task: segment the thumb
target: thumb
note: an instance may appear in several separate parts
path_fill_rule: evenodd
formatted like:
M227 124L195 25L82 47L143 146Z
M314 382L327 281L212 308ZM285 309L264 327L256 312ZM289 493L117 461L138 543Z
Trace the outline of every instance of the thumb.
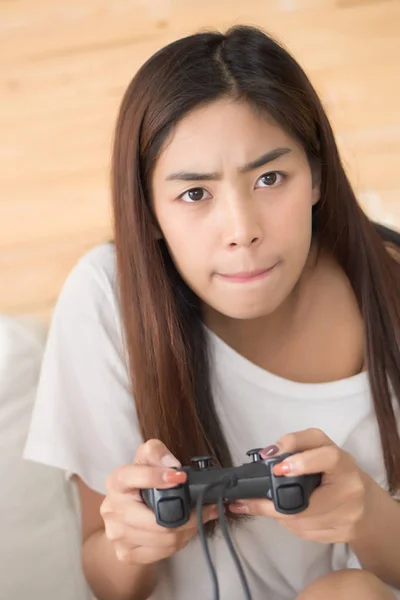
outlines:
M179 467L182 465L179 461L169 450L164 443L157 439L150 439L139 447L134 460L134 464L138 465L142 465L172 467Z

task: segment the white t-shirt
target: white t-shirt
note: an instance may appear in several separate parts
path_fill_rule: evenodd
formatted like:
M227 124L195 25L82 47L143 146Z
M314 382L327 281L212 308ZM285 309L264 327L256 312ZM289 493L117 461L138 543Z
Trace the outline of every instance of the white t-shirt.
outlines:
M106 478L118 466L131 463L138 447L143 441L138 430L134 401L130 393L116 289L116 265L114 244L102 244L84 255L68 276L56 305L49 333L31 427L24 454L25 458L61 468L68 474L77 474L95 491L106 494ZM337 444L355 457L360 467L370 474L381 486L386 488L386 478L376 421L366 372L341 381L319 384L303 384L286 380L263 370L238 354L213 333L208 332L212 358L212 383L216 406L235 464L247 463L246 450L271 444L286 433L310 427L320 428ZM327 545L301 540L271 519L258 517L233 531L233 539L244 566L254 600L293 600L306 585L318 577L333 570L360 566L346 544ZM195 537L187 547L163 563L161 581L151 600L202 600L211 597L211 583L199 538ZM240 582L222 534L218 533L210 546L218 574L222 599L239 600L243 598Z

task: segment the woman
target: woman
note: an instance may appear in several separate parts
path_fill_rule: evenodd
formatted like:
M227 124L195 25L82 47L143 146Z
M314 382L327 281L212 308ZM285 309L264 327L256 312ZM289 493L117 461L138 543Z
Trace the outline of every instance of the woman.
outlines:
M211 586L199 539L196 514L181 528L169 529L157 525L152 511L141 501L140 488L168 488L186 480L179 468L197 455L213 455L217 465L243 464L248 449L265 446L264 457L294 451L294 459L275 468L278 475L322 473L322 485L312 494L309 509L294 516L277 514L268 499L237 502L225 508L254 599L284 600L321 598L391 600L400 586L400 509L395 499L400 483L399 399L400 395L400 269L395 247L385 243L358 204L342 166L329 122L314 89L295 60L272 39L256 28L234 27L226 33L201 33L181 39L160 50L144 64L127 88L119 113L114 142L112 184L115 242L95 248L81 259L67 279L54 312L30 434L24 456L62 468L77 481L82 508L83 566L87 580L100 600L211 598ZM223 599L243 598L238 576L216 521L216 506L205 506L203 514Z

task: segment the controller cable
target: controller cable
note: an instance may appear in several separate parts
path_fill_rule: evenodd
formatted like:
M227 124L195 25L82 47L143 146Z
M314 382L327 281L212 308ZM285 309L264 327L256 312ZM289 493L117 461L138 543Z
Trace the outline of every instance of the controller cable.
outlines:
M220 487L217 502L218 506L219 520L224 537L227 545L237 569L245 595L245 600L252 600L251 594L244 570L233 544L228 528L224 513L223 503L225 492L231 485L231 478L224 478L220 479L205 486L200 493L196 503L197 517L199 529L199 534L203 550L210 573L212 581L213 591L213 600L220 600L219 587L216 570L211 557L207 540L204 529L202 514L202 509L204 505L204 500L205 496L209 490L215 487Z

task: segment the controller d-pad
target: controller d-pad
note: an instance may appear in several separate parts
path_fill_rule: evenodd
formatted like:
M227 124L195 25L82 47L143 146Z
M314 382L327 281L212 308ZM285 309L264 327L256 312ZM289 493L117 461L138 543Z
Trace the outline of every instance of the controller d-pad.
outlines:
M170 524L181 521L185 514L183 502L181 498L165 498L159 500L158 505L158 513L159 517L162 522Z
M277 498L277 504L281 510L295 510L300 508L305 505L305 500L302 487L297 484L291 484L289 485L283 485L279 486L276 492Z

